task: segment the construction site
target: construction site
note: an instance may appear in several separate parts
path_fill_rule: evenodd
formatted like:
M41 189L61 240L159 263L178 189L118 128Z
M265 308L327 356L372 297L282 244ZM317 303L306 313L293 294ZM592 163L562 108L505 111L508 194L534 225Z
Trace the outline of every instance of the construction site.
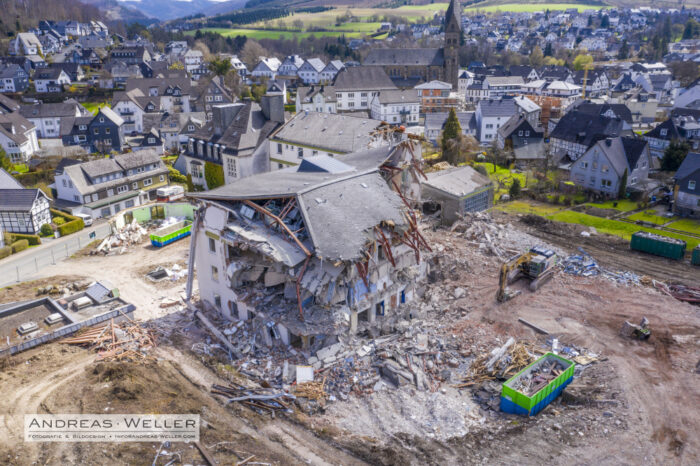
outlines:
M0 328L8 347L0 362L1 461L5 464L235 464L239 465L334 464L624 464L632 462L691 465L700 463L700 389L692 382L700 376L700 270L690 264L630 251L626 242L578 227L500 211L465 213L449 226L436 214L426 214L415 201L424 175L409 143L350 154L339 160L321 156L303 160L303 164L190 196L192 210L159 221L133 216L115 226L114 234L69 259L42 269L40 278L1 289ZM48 443L23 441L25 413L95 413L199 414L202 421L198 442ZM81 312L104 317L48 338L49 331L69 326ZM25 333L39 343L18 349Z

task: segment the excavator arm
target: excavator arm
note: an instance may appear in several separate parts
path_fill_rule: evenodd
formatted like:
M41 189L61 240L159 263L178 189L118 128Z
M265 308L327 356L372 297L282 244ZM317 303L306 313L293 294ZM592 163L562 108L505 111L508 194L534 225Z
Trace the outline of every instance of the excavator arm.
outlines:
M497 298L498 302L505 302L514 296L514 294L509 293L507 287L510 281L515 278L513 272L516 271L520 271L521 265L528 262L532 259L533 255L530 251L512 258L507 262L502 265L499 275L499 285L497 293Z

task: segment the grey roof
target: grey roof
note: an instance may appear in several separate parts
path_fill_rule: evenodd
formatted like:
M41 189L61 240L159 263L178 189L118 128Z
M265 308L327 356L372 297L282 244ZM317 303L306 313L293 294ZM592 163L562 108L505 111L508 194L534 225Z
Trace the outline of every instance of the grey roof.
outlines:
M60 68L45 68L36 72L33 80L55 80L59 78L62 73L68 74Z
M306 102L310 102L312 98L318 94L322 94L326 102L333 102L337 100L336 97L335 86L313 85L308 87L297 87L297 94L303 103Z
M700 153L689 152L674 175L674 180L681 180L687 177L700 170Z
M525 80L520 76L487 76L484 81L487 81L489 85L494 86L502 86L506 85L510 86L515 85L523 85Z
M513 149L513 152L516 160L524 160L545 159L547 154L544 139L539 139L532 142L525 144Z
M0 211L19 212L25 212L30 211L36 199L41 196L46 197L39 189L0 189Z
M348 67L338 73L335 80L334 85L337 91L368 90L375 90L396 89L395 85L383 69L379 67L371 67L361 66L359 67Z
M378 96L380 104L408 103L420 103L420 99L418 95L414 91L410 90L384 90L380 91Z
M370 238L374 227L382 222L392 222L399 227L406 223L403 213L403 204L397 193L391 190L375 168L365 171L354 171L335 174L324 172L301 172L296 167L252 176L210 191L190 195L196 198L223 201L231 201L257 198L264 191L263 198L296 197L307 230L312 242L314 254L318 257L330 260L352 260L360 257Z
M517 113L517 109L513 99L501 99L499 100L482 100L478 102L478 106L481 110L482 117L509 117Z
M25 74L23 68L16 64L8 64L0 67L0 78L4 79L9 78L13 78L19 74L20 72Z
M119 126L123 125L124 121L121 116L120 116L110 108L105 106L100 108L98 114L102 114L112 121L114 123Z
M337 114L333 114L313 112L299 112L275 133L270 138L298 145L313 147L339 153L349 153L367 148L371 140L370 133L381 125L381 121Z
M61 103L41 103L30 105L22 105L20 109L20 114L26 118L41 118L74 116L79 115L86 116L90 113L74 99L70 99Z
M623 125L622 120L615 118L610 118L602 116L596 116L574 110L566 114L561 118L552 132L551 131L550 137L580 144L589 147L599 140L608 137L614 137L619 136L623 129Z
M431 48L377 48L370 51L362 64L366 66L387 66L391 65L410 66L443 66L445 61L444 56L443 49L439 48L435 49Z
M306 64L307 63L311 66L318 72L320 72L325 68L326 64L319 58L311 58L306 60Z
M424 124L426 130L435 129L442 129L446 123L449 113L447 112L437 112L433 113L426 113ZM474 116L474 112L456 112L458 120L462 129L471 126Z
M458 198L463 197L479 189L490 185L491 181L488 177L481 174L469 166L463 166L426 174L429 179L422 181L423 184Z
M0 167L0 189L24 189L24 188L19 181L6 171Z
M22 116L17 112L13 112L11 113L0 114L0 133L19 145L25 143L28 139L26 133L35 129L35 125Z

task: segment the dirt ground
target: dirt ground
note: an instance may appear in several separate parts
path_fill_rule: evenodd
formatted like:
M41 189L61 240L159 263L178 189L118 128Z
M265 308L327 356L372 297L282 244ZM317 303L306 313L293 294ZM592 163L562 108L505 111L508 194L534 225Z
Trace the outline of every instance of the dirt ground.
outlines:
M700 309L645 287L624 287L600 277L578 277L559 272L537 292L527 290L524 281L512 285L523 293L502 305L494 301L500 260L468 244L455 232L425 229L425 237L435 246L434 263L442 271L440 279L426 285L422 299L444 295L459 286L465 290L463 298L436 300L433 313L427 317L446 339L462 342L466 355L496 347L510 336L542 346L546 338L518 322L521 317L545 329L563 343L587 348L600 355L599 361L587 367L554 403L532 418L504 414L485 405L483 386L458 390L448 383L433 393L387 387L372 394L333 401L317 413L263 416L237 405L227 406L208 392L212 384L226 382L218 363L191 350L192 342L208 338L206 333L194 324L190 313L158 308L163 295L182 292L181 284L167 289L155 287L142 274L148 267L186 260L188 242L178 242L159 252L144 247L120 256L81 256L45 270L46 284L74 279L75 275L107 278L120 288L125 299L138 305L137 316L156 328L168 329L155 352L158 363L95 363L95 353L55 342L0 361L0 411L4 433L0 438L0 461L6 464L152 464L159 443L108 444L94 443L62 444L23 443L23 413L80 412L199 413L206 424L201 438L220 464L231 464L255 454L254 462L277 464L534 464L628 464L633 463L693 465L700 463L700 389L696 383L700 358ZM699 283L694 270L652 260L606 244L596 249L575 233L547 233L505 217L517 230L526 230L562 250L574 252L579 243L600 262L667 280L674 277L687 283ZM187 444L175 444L156 464L163 465L180 456L174 464L205 464L196 449ZM617 334L624 320L637 322L646 316L654 333L648 342L629 340ZM3 290L18 299L38 285L27 284Z

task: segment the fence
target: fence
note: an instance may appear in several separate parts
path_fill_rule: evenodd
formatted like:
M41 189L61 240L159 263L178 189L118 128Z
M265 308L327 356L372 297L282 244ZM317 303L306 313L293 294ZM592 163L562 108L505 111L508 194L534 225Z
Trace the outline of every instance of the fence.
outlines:
M17 258L10 256L0 262L0 288L29 279L37 275L42 268L54 264L72 255L96 239L102 239L109 235L111 227L107 222L89 230L85 229L66 237L56 240L56 244L49 243L23 252L22 256Z

